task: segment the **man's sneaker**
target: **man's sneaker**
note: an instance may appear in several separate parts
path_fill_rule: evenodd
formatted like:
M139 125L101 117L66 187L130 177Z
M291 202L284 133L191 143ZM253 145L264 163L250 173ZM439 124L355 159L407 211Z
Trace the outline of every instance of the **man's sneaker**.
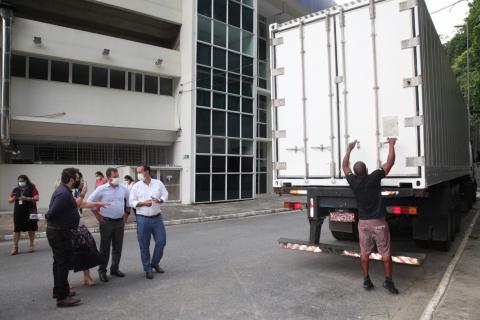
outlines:
M368 291L374 288L374 286L371 280L367 280L369 281L364 281L363 285L364 289Z
M395 287L394 283L390 281L385 281L383 285L383 287L387 289L390 293L394 294L398 294L399 292Z

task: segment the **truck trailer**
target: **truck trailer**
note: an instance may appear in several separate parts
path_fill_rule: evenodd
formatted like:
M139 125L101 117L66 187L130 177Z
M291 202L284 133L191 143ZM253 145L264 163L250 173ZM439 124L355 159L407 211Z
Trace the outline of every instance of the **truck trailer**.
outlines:
M327 216L333 237L340 240L356 239L358 219L356 201L342 170L341 163L348 143L357 139L357 149L352 152L351 162L364 161L370 172L380 167L386 160L388 152L387 137L397 137L396 162L389 175L382 180L383 207L388 219L411 219L413 240L420 247L433 245L447 250L460 226L461 213L471 208L476 196L476 186L470 141L469 112L429 13L423 0L357 0L280 24L270 24L272 96L273 187L282 191L307 197L307 213L310 226L309 244L318 244L322 225Z

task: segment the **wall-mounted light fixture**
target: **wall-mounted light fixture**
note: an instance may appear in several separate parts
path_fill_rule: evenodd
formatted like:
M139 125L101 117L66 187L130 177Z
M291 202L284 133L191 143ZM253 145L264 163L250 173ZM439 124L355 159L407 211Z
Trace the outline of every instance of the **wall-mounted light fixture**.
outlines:
M155 65L159 66L162 65L163 61L164 60L159 58L155 60Z
M39 45L43 44L42 43L42 38L38 36L34 36L33 40L34 44Z
M103 49L102 54L104 56L108 56L110 53L110 49L105 49L107 48Z

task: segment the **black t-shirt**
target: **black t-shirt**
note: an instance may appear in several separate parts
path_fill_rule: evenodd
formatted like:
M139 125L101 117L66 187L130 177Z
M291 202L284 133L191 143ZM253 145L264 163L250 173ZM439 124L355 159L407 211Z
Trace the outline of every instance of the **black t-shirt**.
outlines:
M382 209L381 192L381 179L385 177L385 173L383 169L377 169L367 176L359 177L351 173L346 177L355 196L357 203L359 219L361 220L378 219L385 217L385 213Z

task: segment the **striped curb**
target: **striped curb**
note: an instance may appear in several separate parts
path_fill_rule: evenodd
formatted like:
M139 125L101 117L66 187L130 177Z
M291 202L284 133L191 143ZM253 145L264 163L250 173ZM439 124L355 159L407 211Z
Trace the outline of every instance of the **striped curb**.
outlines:
M217 221L239 218L266 215L278 214L288 212L301 212L301 210L293 210L286 208L278 208L274 209L270 209L255 211L249 211L245 212L228 214L216 216L206 216L202 217L192 218L173 220L169 220L164 222L165 226L172 226L177 225L197 223ZM125 225L125 230L136 230L136 223L130 223ZM11 235L0 235L0 241L11 241L13 236ZM36 239L46 238L46 232L36 232ZM99 227L88 227L91 233L95 234L99 233ZM22 232L21 239L28 239L28 235L23 233Z

